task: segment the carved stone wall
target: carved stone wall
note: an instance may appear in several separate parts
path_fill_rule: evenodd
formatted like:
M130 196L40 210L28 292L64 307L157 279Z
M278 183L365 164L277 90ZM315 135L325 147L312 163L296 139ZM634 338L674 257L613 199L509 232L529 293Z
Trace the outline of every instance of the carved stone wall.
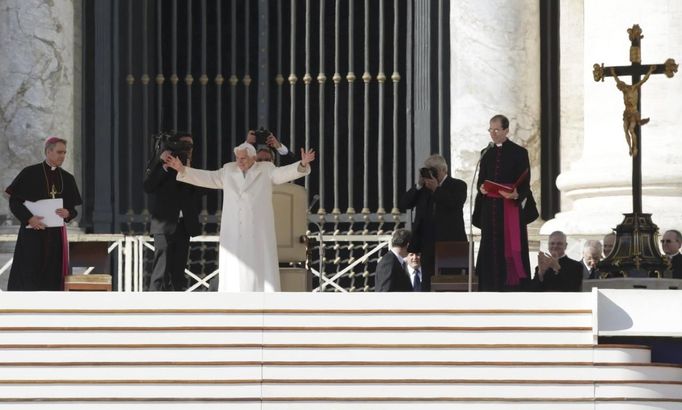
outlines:
M4 165L0 171L0 186L3 191L21 169L44 159L43 144L46 137L53 135L68 139L68 152L64 167L67 171L74 173L80 183L79 160L80 134L80 80L76 78L80 70L80 0L4 0L0 9L0 71L2 78L0 89L0 163ZM0 202L0 223L8 224L9 208L7 199Z
M539 204L540 136L540 73L539 2L532 0L512 0L496 2L484 2L473 0L457 1L457 7L451 7L450 25L451 49L451 141L452 175L466 181L469 189L480 151L490 142L488 130L490 117L498 113L506 115L510 120L510 139L528 149L530 158L533 191ZM468 221L468 203L465 214Z

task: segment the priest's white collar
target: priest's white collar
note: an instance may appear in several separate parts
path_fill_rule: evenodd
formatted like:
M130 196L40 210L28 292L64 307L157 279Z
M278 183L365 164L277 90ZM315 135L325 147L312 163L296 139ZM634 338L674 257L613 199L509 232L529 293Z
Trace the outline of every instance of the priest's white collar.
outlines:
M46 158L45 162L47 165L48 166L49 166L51 171L55 171L57 167L52 165Z

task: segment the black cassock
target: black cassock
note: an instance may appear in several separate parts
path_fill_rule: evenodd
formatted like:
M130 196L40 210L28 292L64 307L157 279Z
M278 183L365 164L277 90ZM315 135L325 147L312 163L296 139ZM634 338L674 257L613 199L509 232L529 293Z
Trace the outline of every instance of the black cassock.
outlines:
M505 236L505 228L509 226L509 221L505 221L505 206L504 201L513 201L480 194L477 195L473 220L474 225L481 229L481 241L476 266L476 272L479 282L479 291L495 291L518 290L527 285L530 276L530 266L528 250L528 242L526 225L522 213L524 201L530 196L530 175L528 153L526 149L507 139L500 147L496 146L486 152L481 160L479 177L475 189L479 189L486 179L497 183L509 185L516 183L527 169L528 173L521 181L517 188L519 198L514 202L518 209L519 224L516 233L512 236L512 240ZM511 283L508 279L508 270L512 269L514 264L523 276L519 283ZM520 254L514 262L510 260L508 249L512 241L516 241L520 249Z
M38 230L27 228L29 219L34 215L24 205L24 201L35 201L54 198L63 198L63 207L69 211L70 215L66 222L76 217L77 213L74 207L83 204L73 175L60 168L53 169L43 162L23 169L6 190L10 197L10 209L20 223L8 285L9 291L50 291L63 289L63 253L68 244L64 243L65 227L55 227Z

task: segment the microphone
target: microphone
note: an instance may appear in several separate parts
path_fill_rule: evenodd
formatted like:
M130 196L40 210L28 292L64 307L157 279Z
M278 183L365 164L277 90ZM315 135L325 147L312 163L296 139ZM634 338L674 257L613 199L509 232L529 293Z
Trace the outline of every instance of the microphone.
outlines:
M495 146L494 142L490 141L486 147L481 150L479 159L476 164L471 183L472 189L470 190L469 205L469 224L468 245L469 243L468 262L469 267L468 274L468 291L472 292L473 279L472 279L474 271L474 248L473 225L473 215L474 193L479 191L475 186L481 162L484 155L487 152Z
M312 197L311 202L307 210L307 211L309 214L314 205L318 202L320 197L319 194L316 194Z
M480 152L480 156L483 157L484 154L495 146L494 142L490 141L487 146Z

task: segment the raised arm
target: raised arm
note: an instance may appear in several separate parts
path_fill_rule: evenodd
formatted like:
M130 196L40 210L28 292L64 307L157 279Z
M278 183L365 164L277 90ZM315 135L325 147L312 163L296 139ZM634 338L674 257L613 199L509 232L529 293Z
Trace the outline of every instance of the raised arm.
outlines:
M223 174L223 169L211 171L196 169L189 167L183 167L183 170L178 172L176 179L177 181L201 187L216 189L223 189L223 182L222 178Z

